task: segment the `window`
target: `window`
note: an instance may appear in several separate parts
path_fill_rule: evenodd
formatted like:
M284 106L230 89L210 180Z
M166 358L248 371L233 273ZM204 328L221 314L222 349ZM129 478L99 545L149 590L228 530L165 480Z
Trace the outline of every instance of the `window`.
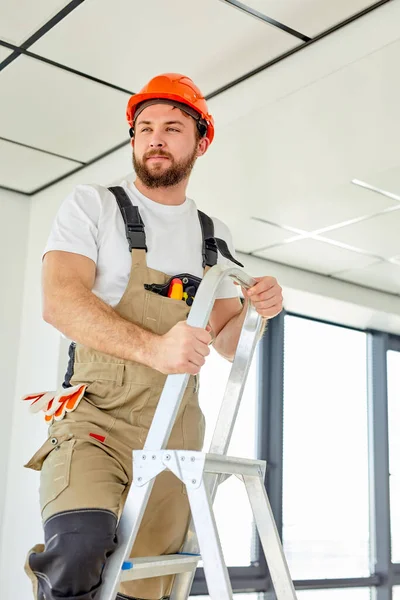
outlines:
M242 482L234 476L232 476L219 487L214 505L216 518L225 559L227 566L248 566L256 559L255 550L253 517L245 488ZM223 397L231 366L231 363L224 359L212 350L201 372L200 397L200 404L205 415L207 424L204 451L208 450ZM254 357L247 379L235 428L228 452L229 455L244 458L255 458L257 437L256 432L257 389L256 370L256 361Z
M343 589L321 590L307 590L297 591L296 594L299 600L370 600L371 596L369 588L345 588ZM262 593L239 593L234 595L234 600L263 600L267 596ZM210 600L210 596L191 596L189 600ZM400 595L397 591L398 596L394 593L393 600L400 600ZM397 588L393 588L395 592Z
M262 404L257 399L258 384L255 361L251 368L229 455L256 457L257 446L270 459L269 484L271 502L277 514L278 525L283 524L283 543L292 578L303 581L297 595L299 600L370 600L374 584L380 586L376 573L370 574L369 505L369 457L373 458L370 468L375 470L374 476L388 473L387 453L379 451L386 425L386 371L381 367L387 364L389 439L383 440L383 447L389 444L392 546L392 561L400 563L400 445L398 438L400 424L400 338L380 332L364 332L295 316L282 314L271 322L263 342L260 365ZM262 589L265 581L264 562L258 564L253 521L244 488L233 476L220 487L215 507L223 549L228 566L239 567L230 571L233 587L239 590ZM200 401L207 420L206 450L212 434L231 365L213 352L202 371ZM391 575L385 544L377 545L379 574L383 579ZM377 503L371 517L389 523L388 503ZM236 593L237 600L266 600L269 593ZM367 381L370 381L375 418L368 422ZM331 578L330 589L316 590L311 580ZM400 600L399 571L395 568L394 575L393 600ZM372 440L380 440L374 457L368 450L368 425L371 429ZM364 576L363 587L341 588L336 579L347 578L359 587ZM197 582L196 593L207 594L201 572ZM257 440L256 427L260 418L264 419L259 431L263 439ZM238 537L233 524L242 526ZM204 594L198 600L209 600Z
M389 446L390 484L391 535L392 547L392 562L400 562L400 473L400 438L399 434L400 426L400 352L389 350L387 356L388 392Z
M393 600L400 600L400 586L396 586L394 587L393 588Z
M237 600L263 600L263 598L264 594L250 593L237 593L239 594L234 594L234 599ZM209 596L205 596L201 595L203 596L190 596L189 600L211 600Z
M352 577L369 575L368 458L366 348L366 335L362 332L291 316L285 316L283 488L283 535L284 547L293 579ZM306 592L300 598L333 598L364 598L365 590L360 590L358 597L353 589L340 591Z
M345 588L343 589L321 590L315 590L297 591L298 600L370 600L371 597L370 588Z

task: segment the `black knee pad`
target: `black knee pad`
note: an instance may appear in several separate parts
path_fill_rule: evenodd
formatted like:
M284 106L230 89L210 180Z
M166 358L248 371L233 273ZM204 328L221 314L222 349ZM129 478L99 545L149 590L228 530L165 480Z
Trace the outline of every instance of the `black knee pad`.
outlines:
M47 520L44 526L45 540L45 548L44 552L31 555L29 561L30 567L38 579L41 592L46 600L94 600L101 583L101 576L107 557L111 555L117 546L116 533L117 518L111 511L96 509L83 509L56 514Z

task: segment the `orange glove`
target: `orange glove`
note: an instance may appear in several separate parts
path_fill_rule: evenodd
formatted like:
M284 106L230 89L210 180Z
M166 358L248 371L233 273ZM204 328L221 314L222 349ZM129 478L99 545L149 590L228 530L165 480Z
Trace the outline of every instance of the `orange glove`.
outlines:
M83 384L63 389L59 392L45 392L30 394L23 397L21 400L31 402L30 412L35 413L42 411L45 413L45 421L50 423L54 420L58 421L62 420L67 412L71 412L76 409L84 395L87 385Z

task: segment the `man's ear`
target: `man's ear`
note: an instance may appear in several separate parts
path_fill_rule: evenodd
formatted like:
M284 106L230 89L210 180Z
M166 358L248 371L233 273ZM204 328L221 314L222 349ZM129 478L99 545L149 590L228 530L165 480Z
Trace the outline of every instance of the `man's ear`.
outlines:
M206 137L204 137L198 142L197 155L199 157L204 155L208 149L208 148L210 144L210 140Z
M134 129L132 126L129 130L129 134L131 139L131 144L133 147L134 143Z

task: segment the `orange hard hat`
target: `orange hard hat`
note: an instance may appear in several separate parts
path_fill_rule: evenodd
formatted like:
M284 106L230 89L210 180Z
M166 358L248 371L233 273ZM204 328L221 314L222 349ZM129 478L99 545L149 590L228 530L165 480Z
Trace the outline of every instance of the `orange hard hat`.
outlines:
M139 105L147 101L158 99L162 99L169 101L173 104L182 105L182 110L188 107L188 113L197 120L199 130L212 142L214 135L214 121L212 116L208 112L206 101L199 88L195 85L191 79L181 74L175 73L166 73L155 77L138 93L132 96L128 102L126 116L131 129L134 128L135 114Z

